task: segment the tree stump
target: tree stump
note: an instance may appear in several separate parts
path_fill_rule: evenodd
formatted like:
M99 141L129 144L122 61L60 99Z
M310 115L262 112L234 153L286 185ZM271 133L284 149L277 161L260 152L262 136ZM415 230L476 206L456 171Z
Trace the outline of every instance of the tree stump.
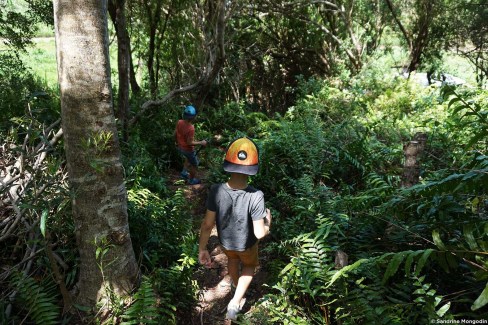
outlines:
M419 157L423 153L427 139L427 133L416 133L413 139L404 145L403 150L405 159L403 173L401 183L402 187L411 187L419 182L420 172L420 168Z

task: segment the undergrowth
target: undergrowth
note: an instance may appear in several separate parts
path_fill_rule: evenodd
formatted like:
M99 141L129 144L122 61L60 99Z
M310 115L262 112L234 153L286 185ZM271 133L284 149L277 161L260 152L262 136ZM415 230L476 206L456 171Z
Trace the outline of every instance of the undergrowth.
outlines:
M220 141L201 152L202 165L209 169L208 183L224 181L226 176L221 169L223 149L236 136L248 135L254 138L260 150L260 173L252 179L252 184L263 191L274 216L272 237L262 249L273 258L263 265L268 271L265 296L257 302L251 312L239 319L242 324L421 324L434 320L483 319L488 318L488 237L488 217L487 92L470 89L420 88L405 80L370 80L374 76L362 75L347 84L314 80L304 81L298 92L302 98L283 115L268 116L243 103L229 103L219 109L203 111L196 124L198 138L220 135ZM190 207L181 190L171 186L165 178L170 168L179 168L181 163L174 146L173 131L181 110L175 106L156 114L158 118L143 120L123 146L131 237L143 276L139 286L129 299L119 301L119 307L104 323L146 324L175 323L187 320L196 301L196 283L191 279L197 263L197 236L188 213ZM29 272L8 272L8 277L1 279L0 322L69 323L59 308L61 299L46 258L43 254ZM65 262L64 280L69 290L75 286L78 266L75 250L68 192L63 185L47 189L45 203L31 196L24 207L32 207L30 217L37 228L32 238L15 237L0 248L6 257L9 245L15 246L17 240L25 250L46 245L39 234L47 228L58 245L53 251ZM37 85L23 84L21 92L30 96L34 115L21 117L29 106L15 102L13 93L0 91L12 115L2 116L1 131L9 142L22 143L26 138L26 125L42 126L57 119L55 107L57 98L48 92L35 92ZM418 132L427 133L428 141L420 157L419 182L410 188L402 188L403 146ZM63 173L62 148L49 148L54 155L38 178L53 185ZM38 137L32 136L29 145L35 146ZM21 262L19 255L8 266Z
M255 310L240 321L244 324L326 324L340 322L344 324L424 324L436 319L487 319L488 291L485 287L488 279L487 238L488 220L487 209L488 159L486 155L487 109L486 93L451 89L420 89L403 81L375 95L373 90L368 98L361 97L361 105L357 105L358 95L353 91L339 91L328 85L305 97L281 122L280 132L273 133L261 140L263 169L253 181L268 194L267 200L279 213L274 222L274 232L279 244L268 247L281 260L289 257L289 262L274 275L270 276L270 291L256 306ZM424 153L420 156L421 170L419 183L411 188L401 188L403 144L411 139L415 132L428 132L429 139ZM343 252L347 253L347 266L338 265L336 255Z

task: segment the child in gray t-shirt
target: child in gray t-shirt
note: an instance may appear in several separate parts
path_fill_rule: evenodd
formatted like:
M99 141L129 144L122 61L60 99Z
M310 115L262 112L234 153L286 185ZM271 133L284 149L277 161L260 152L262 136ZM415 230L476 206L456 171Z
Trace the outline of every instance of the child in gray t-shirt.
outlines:
M226 183L213 185L210 190L207 201L207 211L201 226L199 245L199 262L207 267L212 263L209 253L206 248L211 231L216 223L219 240L228 258L228 271L233 283L236 288L235 293L227 308L226 318L233 320L237 318L237 314L242 307L241 302L253 278L255 267L259 265L258 258L258 241L269 233L269 229L271 222L270 210L265 208L263 192L248 185L248 177L257 173L259 156L257 146L248 138L238 138L228 146L223 166L225 171L230 172L230 178ZM242 270L239 276L239 268L242 264Z

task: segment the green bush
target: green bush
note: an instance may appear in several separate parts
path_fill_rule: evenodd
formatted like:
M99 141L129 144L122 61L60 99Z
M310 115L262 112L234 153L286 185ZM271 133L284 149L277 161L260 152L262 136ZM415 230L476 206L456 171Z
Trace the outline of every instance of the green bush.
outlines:
M260 300L255 311L246 317L245 322L267 324L266 319L293 319L296 324L324 324L339 321L344 324L403 324L426 323L430 320L460 318L481 319L486 316L487 245L486 228L487 209L486 106L486 93L444 91L444 97L438 89L416 90L403 81L395 85L383 84L377 87L386 90L364 99L363 105L355 106L354 94L342 93L325 83L323 95L313 87L314 93L295 105L283 121L278 132L272 132L259 142L262 147L262 170L253 180L269 197L268 201L277 211L273 231L282 244L270 248L280 261L291 255L289 263L273 277L272 291ZM403 152L401 145L419 131L428 132L429 139L420 163L425 166L420 183L410 188L400 188ZM338 251L347 252L349 264L342 268L337 267L334 258ZM350 112L363 114L347 115L341 108Z
M161 266L169 266L178 259L182 252L180 245L180 241L191 229L192 223L191 218L188 218L187 211L189 207L181 189L163 199L145 188L136 187L128 190L129 206L129 223L131 230L131 236L136 253L140 254L149 269Z

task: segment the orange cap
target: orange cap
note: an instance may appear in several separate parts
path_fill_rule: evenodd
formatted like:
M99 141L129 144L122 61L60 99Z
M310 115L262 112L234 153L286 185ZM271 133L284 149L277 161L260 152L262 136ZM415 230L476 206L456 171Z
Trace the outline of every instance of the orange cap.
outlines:
M259 152L257 147L255 143L250 139L246 137L242 137L244 138L239 138L233 141L227 148L225 159L223 165L224 171L238 173L249 175L253 175L257 174L259 166Z

